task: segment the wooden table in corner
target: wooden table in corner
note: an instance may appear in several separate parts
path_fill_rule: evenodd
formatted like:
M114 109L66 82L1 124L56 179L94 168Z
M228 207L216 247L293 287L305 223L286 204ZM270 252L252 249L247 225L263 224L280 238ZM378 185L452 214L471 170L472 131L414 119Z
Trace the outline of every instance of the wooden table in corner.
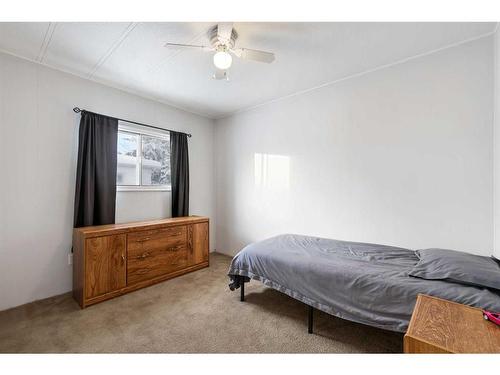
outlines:
M500 327L484 319L481 309L476 308L426 295L419 294L417 299L408 330L404 337L404 353L500 353Z

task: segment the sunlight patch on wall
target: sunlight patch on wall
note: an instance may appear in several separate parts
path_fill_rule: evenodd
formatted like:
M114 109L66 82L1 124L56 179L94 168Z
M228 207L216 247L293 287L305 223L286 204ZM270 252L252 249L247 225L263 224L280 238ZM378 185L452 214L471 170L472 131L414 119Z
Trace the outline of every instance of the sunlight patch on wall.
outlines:
M290 156L258 153L255 153L254 157L255 169L255 186L259 188L279 190L289 189L290 183Z

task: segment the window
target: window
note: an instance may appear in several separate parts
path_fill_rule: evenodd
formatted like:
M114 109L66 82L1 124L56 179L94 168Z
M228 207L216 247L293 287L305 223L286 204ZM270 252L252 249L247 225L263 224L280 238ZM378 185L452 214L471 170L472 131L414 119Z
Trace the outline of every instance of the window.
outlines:
M132 190L170 190L171 186L170 173L170 139L168 131L163 132L132 125L125 122L120 121L118 130L117 151L117 190L123 191Z

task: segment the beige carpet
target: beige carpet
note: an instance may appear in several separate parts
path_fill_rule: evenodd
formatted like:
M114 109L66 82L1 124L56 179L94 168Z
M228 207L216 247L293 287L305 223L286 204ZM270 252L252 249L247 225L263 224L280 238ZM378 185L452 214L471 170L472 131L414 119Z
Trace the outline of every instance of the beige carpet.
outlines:
M320 312L315 313L315 334L307 334L307 309L304 304L266 287L255 280L246 285L246 302L239 302L239 291L233 293L227 288L228 279L225 275L231 258L218 254L211 254L211 267L81 310L68 294L32 303L16 308L0 312L0 352L106 352L221 353L239 352L244 353L253 352L294 353L311 352L315 353L402 352L402 335L381 330L342 320Z

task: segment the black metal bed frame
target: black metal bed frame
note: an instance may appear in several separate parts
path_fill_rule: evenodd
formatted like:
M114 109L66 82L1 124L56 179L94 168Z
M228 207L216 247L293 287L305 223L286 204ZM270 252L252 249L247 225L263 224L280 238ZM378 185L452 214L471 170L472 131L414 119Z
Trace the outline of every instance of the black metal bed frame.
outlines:
M313 333L313 315L314 309L311 305L306 305L308 308L308 333L311 334ZM243 302L245 301L245 283L243 280L240 284L240 301Z

